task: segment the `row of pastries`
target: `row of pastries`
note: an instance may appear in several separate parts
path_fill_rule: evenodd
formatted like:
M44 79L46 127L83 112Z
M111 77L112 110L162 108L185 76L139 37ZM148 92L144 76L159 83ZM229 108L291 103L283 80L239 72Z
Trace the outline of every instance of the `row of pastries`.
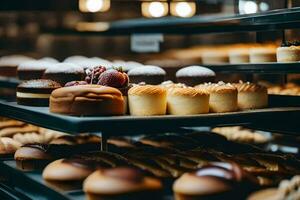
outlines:
M186 115L199 114L211 112L230 112L240 110L255 109L267 107L268 103L268 96L266 87L255 84L242 82L233 84L221 82L215 83L208 82L215 80L215 73L210 69L200 66L191 66L180 69L176 74L179 84L168 81L164 82L166 73L161 67L145 65L133 68L126 73L122 68L108 68L104 66L96 66L88 68L85 70L78 65L67 63L61 63L47 69L42 77L31 77L32 80L28 80L21 83L17 88L17 101L19 104L32 106L50 106L50 112L80 116L85 115L122 115L128 113L132 115L163 115L167 114L178 115ZM34 70L24 72L23 76L32 76Z

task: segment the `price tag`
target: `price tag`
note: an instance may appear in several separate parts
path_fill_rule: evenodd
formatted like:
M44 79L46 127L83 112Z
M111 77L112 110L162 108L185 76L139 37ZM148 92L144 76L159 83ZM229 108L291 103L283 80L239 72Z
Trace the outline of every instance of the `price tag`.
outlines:
M160 50L160 43L163 42L164 38L163 39L163 34L133 34L135 35L131 35L131 50L135 52L141 53L154 52L159 52Z

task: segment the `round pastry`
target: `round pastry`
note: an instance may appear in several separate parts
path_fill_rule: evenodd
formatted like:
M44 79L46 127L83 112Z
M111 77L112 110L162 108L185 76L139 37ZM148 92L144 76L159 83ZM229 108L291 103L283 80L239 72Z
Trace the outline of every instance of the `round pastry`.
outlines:
M50 63L54 63L52 64L57 63L59 62L57 59L50 57L44 57L40 59L38 60L40 61L47 62Z
M190 88L171 88L167 90L167 110L168 114L175 115L189 115L207 113L209 112L209 93L202 90L193 88L188 87Z
M79 55L75 55L65 58L63 62L66 63L73 63L77 64L78 62L88 60L88 57Z
M207 82L214 82L216 74L211 70L207 68L200 66L191 66L180 69L176 73L176 77L178 82L181 83L191 86L195 86L195 85Z
M145 175L137 169L131 168L113 168L115 169L99 170L90 175L84 182L83 189L86 194L88 200L97 200L101 199L118 200L150 200L154 199L161 200L162 198L162 183L157 178L153 178Z
M225 64L229 62L228 54L227 51L222 49L223 50L211 50L201 52L202 64L208 65L215 64Z
M245 199L247 193L254 189L256 185L255 179L241 169L238 165L234 164L224 163L214 163L213 165L209 165L201 168L197 171L193 173L187 173L183 174L180 178L175 181L173 185L173 190L175 193L175 200L198 200L203 199L207 200L228 199Z
M300 61L300 42L296 42L290 43L289 42L281 45L281 47L278 47L277 50L277 62L293 62Z
M16 150L20 148L22 144L17 141L12 139L8 137L1 137L0 140L0 154L1 156L6 155L14 154L16 151Z
M264 108L268 106L268 92L266 87L259 85L247 82L248 83L241 83L243 82L236 84L233 85L237 88L238 92L238 105L239 109L243 110Z
M14 158L19 169L30 171L35 169L39 169L43 167L50 162L53 158L51 155L46 152L47 150L47 145L37 144L27 144L29 145L25 145L18 149L15 153Z
M86 163L81 164L80 162L84 162L82 161L76 160L72 161L71 159L59 159L48 164L44 170L42 175L45 180L52 181L81 181L85 179L87 177L95 170L93 166L89 167Z
M166 114L167 104L167 94L166 89L162 88L164 87L149 85L139 85L131 88L128 92L128 96L129 110L131 115L140 115L144 116L155 115L164 115Z
M237 97L238 93L236 87L228 83L229 84L227 84L223 82L221 82L214 84L210 83L202 84L195 87L199 89L206 90L210 95L209 102L210 112L218 113L225 112L229 112L236 111L238 108L237 101Z
M278 188L271 188L255 192L248 197L247 199L250 200L298 200L300 196L300 189L299 191L300 185L300 176L296 175L298 176L294 176L291 180L282 180Z
M20 55L11 55L9 56L4 56L0 58L0 76L12 77L16 77L17 75L17 67L20 63L28 61L33 59L29 57Z
M67 87L58 89L53 91L50 98L50 112L71 115L87 116L100 115L123 115L124 111L124 100L120 91L115 88L97 85L79 85L77 86Z
M236 64L249 63L249 49L239 48L238 49L234 49L229 51L229 60L230 64Z
M61 85L65 85L68 82L74 81L78 81L82 80L84 75L84 71L83 68L77 65L70 63L57 63L59 64L55 64L50 68L46 69L43 78L53 80L61 84Z
M147 65L144 66L135 68L134 68L128 71L128 75L131 83L135 83L137 84L141 82L146 82L144 83L149 84L156 85L161 83L164 81L166 74L165 70L157 66Z
M276 48L270 47L253 47L255 48L250 48L249 52L250 62L251 63L257 63L272 62L276 62Z
M31 80L22 82L17 88L17 94L16 92L17 102L18 104L30 106L48 106L49 104L49 99L52 92L54 90L61 87L61 85L55 81L43 79L40 79L36 80Z
M18 78L21 80L27 80L40 79L42 78L45 71L45 70L53 65L54 64L43 61L26 61L28 62L24 62L19 65L17 70Z

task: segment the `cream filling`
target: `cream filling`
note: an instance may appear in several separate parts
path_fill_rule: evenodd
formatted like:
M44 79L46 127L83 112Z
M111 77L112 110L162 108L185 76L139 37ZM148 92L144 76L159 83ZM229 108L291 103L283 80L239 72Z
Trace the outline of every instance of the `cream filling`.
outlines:
M50 98L50 95L52 94L43 94L31 93L27 93L17 92L17 97L24 98Z

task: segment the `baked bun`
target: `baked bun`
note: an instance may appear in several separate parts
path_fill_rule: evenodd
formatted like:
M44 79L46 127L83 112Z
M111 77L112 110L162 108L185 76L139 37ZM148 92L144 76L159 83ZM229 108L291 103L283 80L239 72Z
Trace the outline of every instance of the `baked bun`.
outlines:
M229 60L230 64L238 64L249 63L249 49L245 48L236 48L238 49L229 50Z
M0 137L11 137L16 134L19 133L36 132L38 132L39 128L35 126L31 125L27 124L29 125L26 125L22 127L8 127L0 130Z
M138 67L134 68L128 71L128 75L131 83L135 83L137 84L141 82L146 82L144 83L149 84L156 85L161 83L164 81L166 74L165 70L157 66L149 65L144 65L146 66Z
M300 42L293 42L295 43L290 43L282 44L282 46L277 48L277 62L293 62L300 61Z
M236 87L228 83L229 84L227 84L223 82L220 82L216 84L208 83L199 85L194 88L205 90L210 94L209 103L210 108L210 112L218 113L225 112L230 112L235 111L238 109L237 102L237 95L238 93Z
M270 47L252 47L254 48L250 48L249 53L250 59L250 63L257 63L272 62L276 62L276 48Z
M69 159L69 160L64 159L60 159L55 161L54 161L47 165L45 169L44 168L43 173L42 175L45 180L52 181L74 181L83 180L95 170L92 165L90 168L87 164L81 164L80 161L76 161L76 160L73 161Z
M50 112L62 114L73 115L85 116L106 115L123 115L124 111L124 100L121 92L117 89L110 87L103 86L97 85L80 85L76 86L68 87L58 89L53 91L50 98Z
M19 65L17 69L18 77L21 80L27 80L40 79L42 78L45 71L45 70L53 65L53 63L49 63L45 61L35 60L34 61L30 61L24 62Z
M206 51L201 52L202 63L206 65L217 64L222 64L227 63L229 62L228 53L226 49L209 49Z
M201 168L197 171L193 173L185 173L178 179L174 182L173 189L175 193L175 200L196 200L203 199L207 200L226 199L244 199L248 192L254 189L256 184L255 179L241 169L238 165L234 164L224 163L214 163L213 165L209 165Z
M299 193L300 183L300 176L295 176L290 180L285 180L281 181L279 187L277 188L271 188L255 192L248 197L247 200L295 200L299 199L300 191Z
M16 151L14 156L18 168L24 171L31 171L33 170L42 168L52 160L54 158L47 151L48 146L47 145L37 144L29 144L23 146Z
M84 71L83 67L80 66L75 64L69 63L58 63L53 65L52 66L52 67L46 69L46 70L43 77L45 79L49 79L55 81L59 83L63 86L67 83L73 81L78 81L82 80L84 75Z
M238 105L239 109L243 110L264 108L268 106L268 92L266 87L259 85L247 82L248 83L243 83L242 82L233 85L237 88L238 92Z
M10 55L8 56L4 56L0 58L0 76L11 77L16 77L17 75L17 69L18 65L24 62L30 61L35 59L26 56L20 55Z
M180 69L176 73L177 82L185 84L189 86L195 86L195 85L207 82L214 82L216 76L215 72L211 70L208 68L200 66L191 66Z
M99 170L90 175L84 182L83 189L86 194L88 200L110 199L111 200L146 200L155 199L159 200L162 199L162 183L157 178L153 178L145 175L137 169L133 168L113 168L115 169Z
M195 114L208 113L209 111L209 93L202 90L189 87L190 88L172 88L167 90L167 108L168 114L175 115L191 115Z
M22 105L33 106L48 106L49 104L49 99L52 92L52 91L61 87L61 85L55 81L43 79L38 79L36 80L31 80L25 81L18 85L17 90L16 96L17 98L17 103Z
M131 88L128 92L128 96L129 110L131 115L142 115L146 116L153 115L164 115L166 114L167 102L167 97L166 99L167 94L166 89L163 88L163 87L151 85L139 85Z
M22 144L20 143L19 142L7 137L1 137L0 140L0 155L7 155L14 154L17 149L21 147Z

